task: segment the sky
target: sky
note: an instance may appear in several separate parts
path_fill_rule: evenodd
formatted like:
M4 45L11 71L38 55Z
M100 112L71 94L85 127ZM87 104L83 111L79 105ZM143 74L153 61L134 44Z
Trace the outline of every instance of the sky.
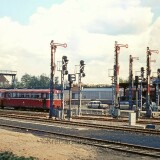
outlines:
M129 54L133 57L139 57L139 60L133 60L133 76L138 75L141 67L146 68L146 48L148 47L152 50L160 50L159 40L160 34L160 0L88 0L11 0L0 0L0 70L10 70L17 71L18 81L25 73L37 76L44 74L50 77L50 55L51 57L50 45L51 39L56 43L67 44L67 49L60 46L57 47L55 55L55 62L57 65L55 75L60 77L60 71L56 71L59 67L57 62L61 60L64 55L69 58L68 67L69 75L79 71L76 71L81 59L85 61L85 72L86 76L82 78L82 82L86 84L111 84L111 76L113 75L114 55L114 46L116 41L120 44L128 44L128 48L121 47L119 55L119 64L120 68L119 77L126 80L129 75ZM153 52L150 59L157 61L151 63L152 76L156 74L155 73L160 66L160 55ZM68 79L66 75L64 79Z

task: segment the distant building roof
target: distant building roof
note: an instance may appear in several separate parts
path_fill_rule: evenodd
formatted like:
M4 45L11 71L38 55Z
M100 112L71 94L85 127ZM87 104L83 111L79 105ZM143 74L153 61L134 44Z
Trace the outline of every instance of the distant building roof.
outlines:
M83 91L111 91L113 89L110 87L106 88L83 88Z

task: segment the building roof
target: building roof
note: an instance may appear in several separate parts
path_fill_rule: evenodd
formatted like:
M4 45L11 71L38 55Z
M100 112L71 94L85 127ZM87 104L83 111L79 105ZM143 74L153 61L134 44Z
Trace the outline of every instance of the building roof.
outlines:
M83 91L112 91L112 88L108 87L109 88L83 88Z
M0 82L6 83L10 83L9 82L5 77L6 76L0 75Z

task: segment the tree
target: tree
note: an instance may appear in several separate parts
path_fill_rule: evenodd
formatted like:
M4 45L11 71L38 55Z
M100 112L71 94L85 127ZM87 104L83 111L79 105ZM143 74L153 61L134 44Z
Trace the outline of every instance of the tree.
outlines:
M21 84L22 88L28 88L31 80L31 76L28 74L26 74L22 76L21 80Z
M129 80L128 79L124 79L120 77L119 79L119 83L129 83Z
M32 76L31 78L30 76L30 81L27 87L28 88L39 88L40 86L40 82L38 77L34 76Z
M48 77L44 74L43 74L41 75L40 75L39 79L40 83L39 86L40 84L41 88L49 88L50 82L50 78Z
M50 80L51 79L44 74L41 75L37 77L36 76L32 76L28 74L26 74L22 76L21 81L19 84L19 87L22 88L49 88Z

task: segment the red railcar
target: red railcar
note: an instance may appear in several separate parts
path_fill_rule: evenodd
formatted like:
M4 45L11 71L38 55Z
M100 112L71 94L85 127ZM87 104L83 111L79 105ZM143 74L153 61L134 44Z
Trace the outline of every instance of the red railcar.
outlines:
M1 107L5 107L24 108L28 108L45 109L49 109L50 107L50 90L48 89L11 89L7 90L0 90L0 103ZM54 108L61 108L61 91L59 90L54 90L54 100L53 102Z

